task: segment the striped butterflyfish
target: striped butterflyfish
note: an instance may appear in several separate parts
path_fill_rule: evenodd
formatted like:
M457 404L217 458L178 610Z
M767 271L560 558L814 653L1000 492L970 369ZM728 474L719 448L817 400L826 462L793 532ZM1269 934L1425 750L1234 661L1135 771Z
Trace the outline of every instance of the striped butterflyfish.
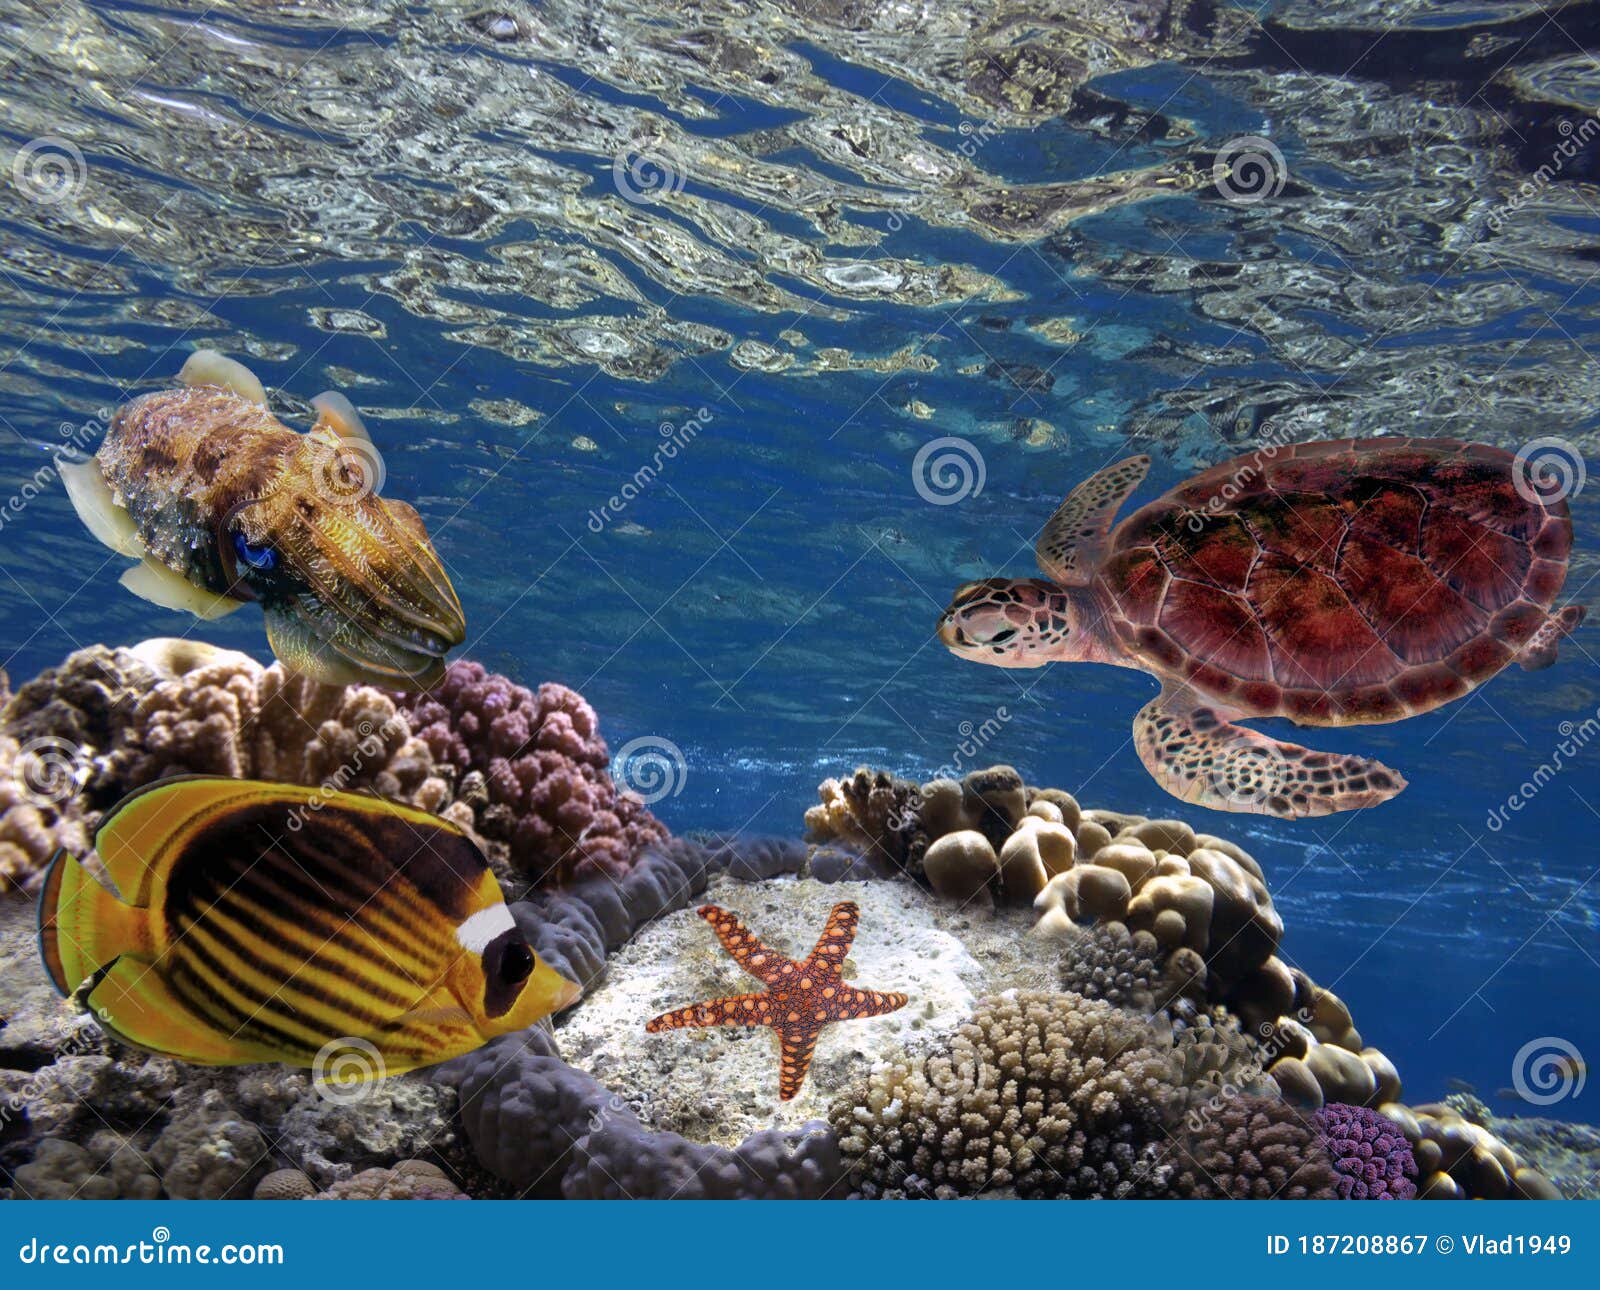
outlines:
M517 928L481 851L463 829L421 810L364 795L265 782L198 776L161 780L132 794L106 815L94 841L114 894L69 853L56 855L40 899L39 935L43 961L58 990L92 1012L113 1039L201 1066L272 1062L310 1068L330 1083L353 1083L424 1067L475 1049L494 1036L522 1029L577 1000L579 988L537 957Z

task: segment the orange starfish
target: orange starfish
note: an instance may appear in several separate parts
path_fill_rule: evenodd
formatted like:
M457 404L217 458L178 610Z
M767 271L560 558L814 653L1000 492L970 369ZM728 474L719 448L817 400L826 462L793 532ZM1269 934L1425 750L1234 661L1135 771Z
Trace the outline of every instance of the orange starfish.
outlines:
M855 937L859 919L858 905L847 901L834 906L825 927L810 955L803 962L792 961L763 944L734 915L715 905L704 905L696 912L710 924L727 952L750 974L767 985L766 991L719 998L685 1007L654 1017L645 1028L650 1033L681 1028L723 1026L767 1026L776 1031L781 1043L780 1099L793 1100L806 1076L817 1039L823 1027L833 1022L883 1015L905 1006L907 995L859 989L843 981L839 970Z

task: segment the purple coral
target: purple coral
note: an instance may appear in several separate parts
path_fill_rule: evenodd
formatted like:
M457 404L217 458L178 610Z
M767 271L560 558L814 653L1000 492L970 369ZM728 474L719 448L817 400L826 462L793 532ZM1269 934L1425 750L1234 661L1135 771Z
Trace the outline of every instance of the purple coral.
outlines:
M609 774L610 755L593 708L574 690L549 682L532 691L471 661L452 662L443 680L427 693L394 696L437 761L452 763L461 775L476 771L484 777L489 803L480 815L479 827L487 837L507 843L511 863L544 886L602 873L617 876L626 871L643 845L666 838L668 832L639 801L618 791Z
M1312 1117L1339 1176L1337 1187L1340 1199L1415 1199L1418 1169L1409 1143L1397 1125L1370 1108L1332 1102L1314 1113Z

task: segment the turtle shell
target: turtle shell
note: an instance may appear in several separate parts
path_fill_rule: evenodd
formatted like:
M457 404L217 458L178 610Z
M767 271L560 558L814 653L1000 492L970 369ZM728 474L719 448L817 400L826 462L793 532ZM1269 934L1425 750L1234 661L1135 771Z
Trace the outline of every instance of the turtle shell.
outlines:
M1262 450L1212 468L1129 516L1113 531L1098 580L1110 627L1130 654L1249 715L1286 715L1306 725L1397 720L1459 697L1506 665L1538 629L1565 579L1573 529L1562 497L1541 498L1510 452L1483 445L1424 439L1342 440Z

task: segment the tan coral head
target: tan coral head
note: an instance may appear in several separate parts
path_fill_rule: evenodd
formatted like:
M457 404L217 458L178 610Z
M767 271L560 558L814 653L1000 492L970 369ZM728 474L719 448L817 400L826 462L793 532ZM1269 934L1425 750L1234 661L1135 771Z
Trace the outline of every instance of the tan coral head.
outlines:
M329 684L369 683L404 689L426 689L443 675L446 653L465 639L465 622L459 600L415 508L380 496L384 464L354 410L339 394L318 396L318 422L304 436L284 425L268 410L260 382L242 366L209 351L198 351L179 374L185 386L142 396L119 410L94 460L57 463L75 507L94 535L119 553L140 559L122 578L124 587L157 604L214 619L252 600L261 603L271 646L286 668Z

